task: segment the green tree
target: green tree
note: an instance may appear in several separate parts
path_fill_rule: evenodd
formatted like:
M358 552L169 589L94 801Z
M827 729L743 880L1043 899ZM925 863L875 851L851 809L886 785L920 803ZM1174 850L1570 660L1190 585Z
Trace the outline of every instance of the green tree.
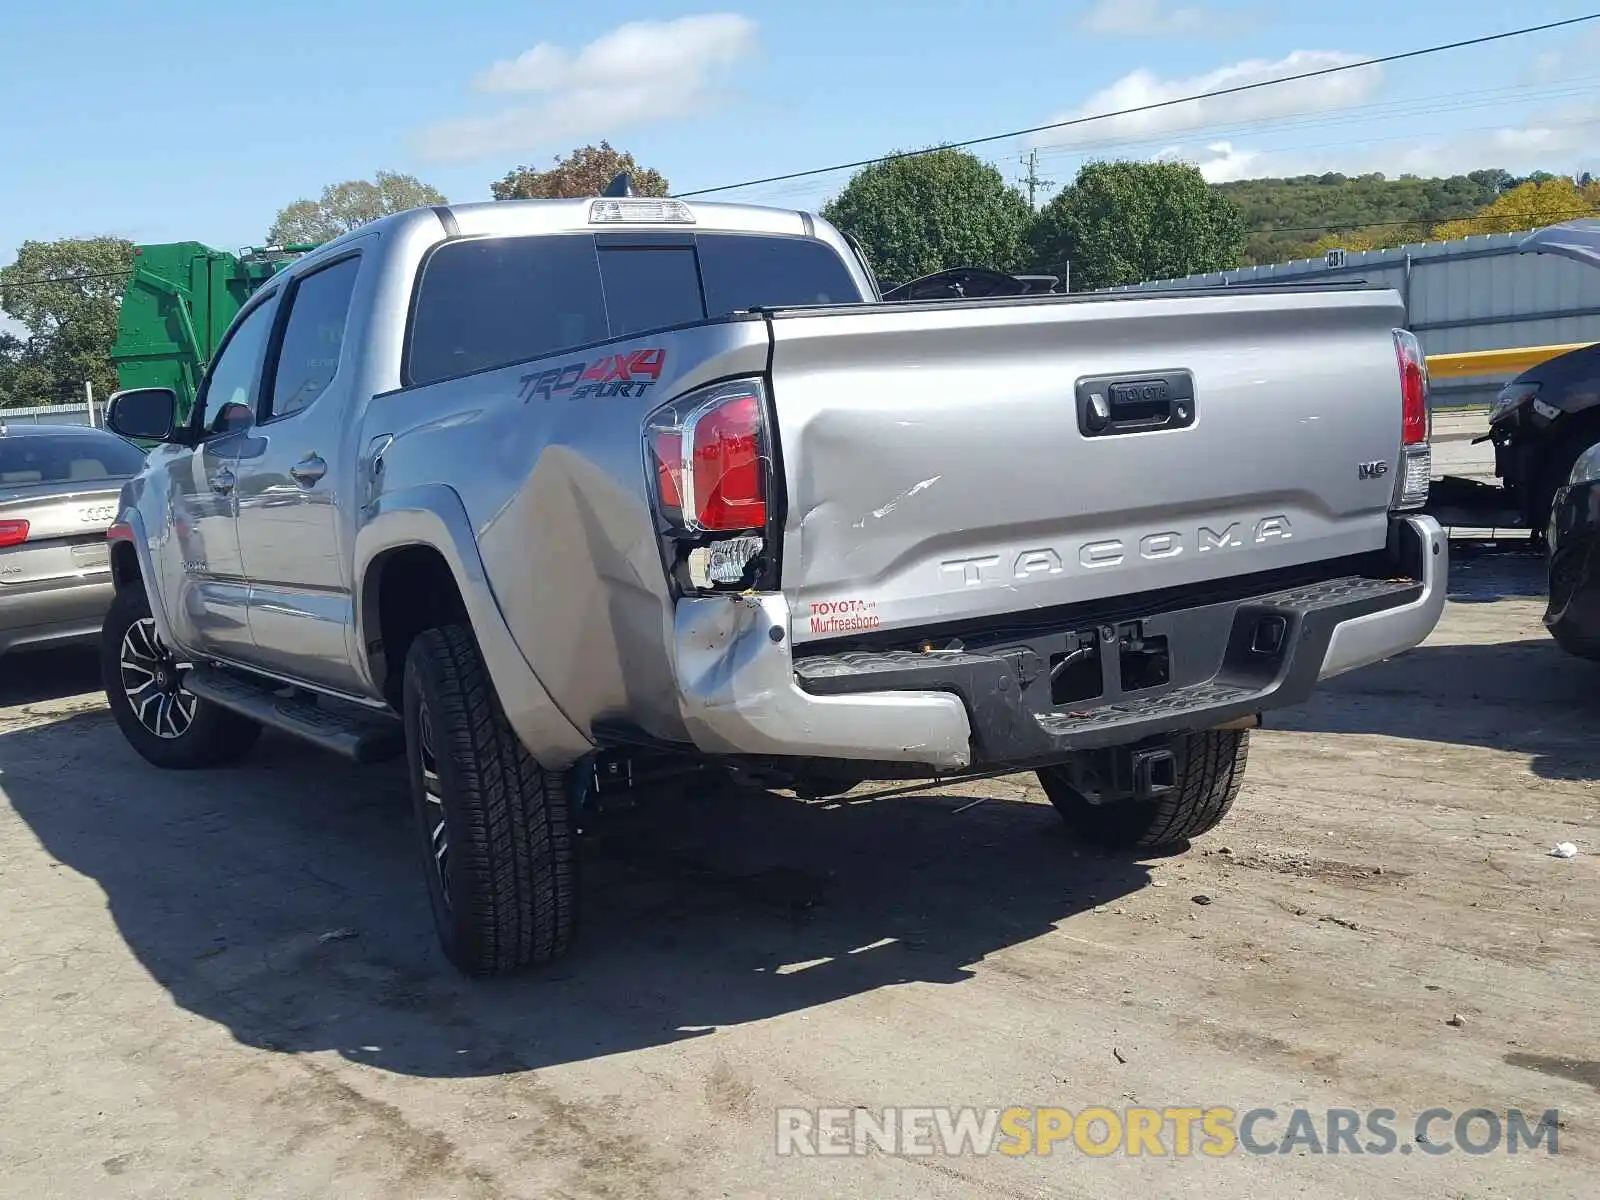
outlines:
M6 403L65 403L81 399L86 379L102 399L116 388L116 374L108 356L115 339L121 297L131 270L132 243L115 236L23 242L13 263L0 271L0 308L26 329L26 340L11 336L0 349L0 398Z
M1517 185L1502 193L1479 213L1473 216L1443 223L1434 228L1432 236L1439 241L1475 235L1530 230L1579 218L1600 214L1600 183L1582 184L1565 176L1553 176Z
M411 175L379 170L373 180L350 180L325 187L319 200L301 199L280 210L267 235L268 242L274 245L321 243L389 214L449 202L442 193Z
M998 170L967 152L943 148L923 154L874 163L855 174L838 197L826 204L821 212L832 223L858 240L883 281L903 282L949 268L971 266L1015 271L1025 260L1026 234L1032 215L1022 194L1007 184Z
M1197 168L1178 162L1093 162L1082 167L1075 181L1045 207L1034 227L1032 241L1036 269L1058 275L1069 273L1073 290L1085 290L1219 270L1238 265L1245 238L1239 208L1209 187Z
M557 157L552 167L542 170L529 166L518 167L490 186L495 200L597 197L620 172L630 173L634 193L643 196L665 196L668 192L668 182L660 172L640 166L631 153L617 151L604 140L598 147L590 145L578 148L565 158Z
M1354 177L1339 174L1242 180L1216 185L1215 190L1240 206L1249 233L1243 256L1247 263L1268 263L1321 255L1313 248L1329 234L1360 235L1370 238L1375 246L1393 246L1426 239L1433 224L1472 213L1486 205L1515 181L1505 170L1490 168L1452 177L1386 179L1376 174Z

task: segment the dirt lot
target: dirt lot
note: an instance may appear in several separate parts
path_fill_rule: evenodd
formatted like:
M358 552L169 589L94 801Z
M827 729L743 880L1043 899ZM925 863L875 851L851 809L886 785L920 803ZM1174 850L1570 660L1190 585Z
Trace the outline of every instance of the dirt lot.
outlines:
M953 787L940 794L808 804L761 792L666 806L597 844L588 857L582 944L556 971L485 985L458 980L435 951L395 770L363 770L271 738L242 770L160 775L126 749L80 656L6 663L0 713L0 1193L8 1196L683 1197L1227 1196L1593 1197L1600 1163L1600 741L1600 668L1563 658L1539 628L1540 565L1503 559L1462 564L1447 621L1425 648L1343 680L1255 737L1250 779L1229 823L1187 853L1163 859L1108 858L1072 844L1029 778ZM1051 1155L778 1157L776 1106L970 1106L1271 1106L1284 1118L1254 1136L1274 1143L1293 1108L1396 1109L1401 1147L1393 1154L1088 1157L1066 1142ZM1413 1154L1412 1119L1429 1107L1560 1110L1559 1152ZM1546 856L1557 840L1585 851L1570 862Z

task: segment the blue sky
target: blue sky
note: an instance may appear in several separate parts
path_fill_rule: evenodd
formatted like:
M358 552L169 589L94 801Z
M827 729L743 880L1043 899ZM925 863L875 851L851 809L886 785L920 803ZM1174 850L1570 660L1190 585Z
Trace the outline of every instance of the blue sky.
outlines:
M484 0L280 1L268 6L173 0L149 7L118 0L60 0L11 8L0 43L0 263L25 239L113 232L142 242L193 239L228 248L260 241L279 206L381 168L415 173L459 201L487 198L490 182L518 163L543 163L576 145L606 138L664 172L679 191L985 134L1331 62L1353 60L1583 13L1587 4L1543 2L1239 0L924 0L920 3L596 3L555 7ZM1325 170L1447 173L1484 166L1600 171L1600 24L1257 93L1229 103L1040 137L1042 175L1064 184L1086 156L1171 155L1199 162L1212 178ZM846 181L841 175L732 194L753 201L815 207ZM1028 143L1013 140L983 151L1013 177Z

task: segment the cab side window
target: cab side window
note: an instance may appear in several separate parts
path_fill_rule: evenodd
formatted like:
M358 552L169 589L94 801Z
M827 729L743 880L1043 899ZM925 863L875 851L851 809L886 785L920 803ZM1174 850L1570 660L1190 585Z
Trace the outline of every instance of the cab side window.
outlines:
M253 419L265 353L273 328L276 305L269 299L250 311L230 332L218 356L213 362L199 398L208 433L219 434L249 427Z
M291 415L308 407L329 386L338 370L351 300L361 261L354 255L300 278L286 300L290 307L276 359L269 405L263 413L264 421Z

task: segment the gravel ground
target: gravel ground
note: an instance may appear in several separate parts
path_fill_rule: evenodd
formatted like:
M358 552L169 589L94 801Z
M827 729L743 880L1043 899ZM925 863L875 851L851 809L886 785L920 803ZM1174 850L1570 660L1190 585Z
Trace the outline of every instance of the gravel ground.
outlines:
M453 976L434 948L396 769L360 769L270 736L241 769L164 775L138 761L113 727L85 656L7 660L0 687L0 1195L39 1197L1113 1197L1590 1197L1600 1165L1600 864L1598 667L1563 657L1540 628L1542 569L1535 559L1463 560L1445 622L1425 647L1341 680L1255 735L1248 783L1228 823L1184 853L1153 859L1101 855L1069 840L1030 777L812 804L757 791L667 801L609 830L587 849L580 946L557 969L484 985ZM1066 1139L1049 1154L779 1156L774 1112L788 1105L874 1112L885 1106L1274 1108L1254 1141L1276 1144L1295 1109L1396 1110L1395 1152L1244 1154L1088 1155ZM1429 1108L1559 1111L1558 1152L1466 1154L1441 1123L1427 1146L1412 1137L1414 1117ZM1579 845L1576 859L1547 855L1562 840Z

